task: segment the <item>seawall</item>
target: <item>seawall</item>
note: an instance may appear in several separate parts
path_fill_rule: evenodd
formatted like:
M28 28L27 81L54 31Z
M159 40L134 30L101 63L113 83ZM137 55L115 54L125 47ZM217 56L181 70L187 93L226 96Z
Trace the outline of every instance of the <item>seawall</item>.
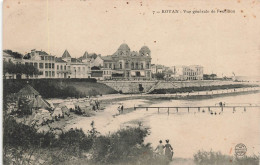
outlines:
M204 80L200 81L100 81L98 82L103 83L119 92L121 91L123 93L140 93L139 88L139 84L142 85L143 89L143 92L150 92L155 89L168 89L189 87L193 87L212 86L231 85L236 84L251 84L253 83L245 82L223 81L215 80L214 80Z

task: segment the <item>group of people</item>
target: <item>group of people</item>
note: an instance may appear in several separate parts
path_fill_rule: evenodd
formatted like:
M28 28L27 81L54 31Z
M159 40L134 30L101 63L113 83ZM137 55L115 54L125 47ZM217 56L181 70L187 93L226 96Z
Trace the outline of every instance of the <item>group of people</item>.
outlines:
M117 109L120 115L121 113L122 115L124 108L124 106L122 105L120 105Z
M100 109L100 102L98 100L95 100L91 101L92 106L92 110L95 111Z
M162 139L161 141L160 139L159 144L156 148L155 151L157 151L158 155L161 156L165 156L167 160L168 159L170 161L172 160L173 154L174 153L173 150L172 146L169 144L169 140L166 140L166 144L164 146L162 143Z

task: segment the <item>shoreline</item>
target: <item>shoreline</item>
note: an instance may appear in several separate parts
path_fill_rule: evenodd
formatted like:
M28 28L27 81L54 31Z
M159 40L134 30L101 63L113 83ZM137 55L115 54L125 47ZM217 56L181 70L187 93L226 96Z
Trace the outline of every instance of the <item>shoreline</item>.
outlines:
M119 97L113 98L103 98L95 97L105 103L107 102L122 101L133 99L138 99L157 100L171 100L169 99L178 100L186 100L195 99L193 100L200 99L206 99L219 97L226 96L233 96L247 94L255 93L259 93L260 92L260 88L258 89L251 90L245 91L239 91L227 93L222 93L204 94L195 94L199 92L189 93L190 94L186 93L166 94L148 94L130 95L118 95ZM201 92L209 92L207 91L198 91ZM232 90L234 89L230 89L228 90ZM125 96L124 97L120 97L121 96ZM244 88L239 88L242 89ZM244 89L246 89L245 87Z

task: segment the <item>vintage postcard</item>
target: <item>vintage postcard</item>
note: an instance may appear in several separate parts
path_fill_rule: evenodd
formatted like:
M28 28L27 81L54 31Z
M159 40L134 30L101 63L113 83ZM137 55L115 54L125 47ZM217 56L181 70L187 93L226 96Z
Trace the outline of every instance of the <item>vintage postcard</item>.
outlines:
M260 147L260 0L189 0L183 1L175 0L151 1L130 0L4 0L2 5L3 17L3 43L2 58L2 123L2 154L3 164L48 165L75 165L184 165L259 165Z

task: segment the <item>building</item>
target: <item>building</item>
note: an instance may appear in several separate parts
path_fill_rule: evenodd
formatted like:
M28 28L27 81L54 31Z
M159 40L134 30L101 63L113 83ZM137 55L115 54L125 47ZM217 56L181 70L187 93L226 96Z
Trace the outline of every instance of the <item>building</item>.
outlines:
M203 80L203 67L199 65L192 65L188 66L176 66L172 67L173 73L173 75L171 77L176 80Z
M110 55L102 57L104 63L103 68L110 69L111 69L112 73L112 79L151 79L151 53L150 49L146 46L144 46L138 51L140 52L133 51L132 52L127 44L121 44L117 51L112 55Z
M66 49L64 52L62 56L63 57L56 57L47 53L44 51L38 51L34 49L31 52L20 58L14 58L11 51L4 51L3 54L3 60L17 64L19 63L27 65L31 65L38 69L41 73L39 75L35 75L29 76L30 79L37 78L90 78L91 76L90 71L91 73L90 67L91 59L78 58L72 58L68 51ZM23 79L28 77L24 75L14 75L14 79L19 78ZM8 78L12 76L8 74L4 77ZM13 52L16 53L18 52Z
M61 58L61 60L62 60L66 62L65 68L62 68L67 71L66 74L67 74L65 78L90 78L90 74L91 70L90 69L90 65L89 60L83 59L72 58L68 51L66 49ZM84 55L83 56L84 58Z
M34 49L30 51L32 52L27 54L26 54L24 58L23 59L22 63L24 63L26 65L32 65L39 70L41 74L36 76L32 76L29 78L56 78L55 69L55 56L51 55L50 55L44 51L38 51Z
M139 51L131 51L127 44L122 44L114 54L102 57L100 54L91 53L85 52L82 57L76 58L72 58L68 50L65 50L61 57L57 57L53 55L49 54L44 51L39 51L34 49L29 53L24 56L16 52L13 52L9 50L4 51L3 57L4 61L23 64L28 65L32 65L40 71L40 75L34 75L27 77L31 79L38 78L50 78L48 79L57 78L95 78L99 80L116 79L151 79L151 51L147 46L143 46ZM5 77L9 77L18 78L17 76L22 79L27 78L25 75L16 75L6 74Z

